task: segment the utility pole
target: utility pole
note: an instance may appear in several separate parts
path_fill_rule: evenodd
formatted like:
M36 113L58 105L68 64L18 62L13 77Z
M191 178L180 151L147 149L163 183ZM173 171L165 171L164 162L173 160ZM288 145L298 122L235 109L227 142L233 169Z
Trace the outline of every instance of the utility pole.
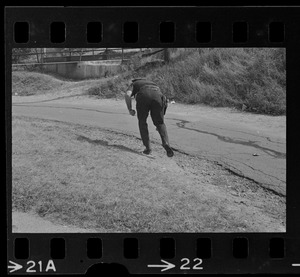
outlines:
M45 53L46 49L45 51L46 48L42 48L41 55L41 63L44 63Z
M81 48L80 57L80 63L81 61L81 60L83 52L83 48Z

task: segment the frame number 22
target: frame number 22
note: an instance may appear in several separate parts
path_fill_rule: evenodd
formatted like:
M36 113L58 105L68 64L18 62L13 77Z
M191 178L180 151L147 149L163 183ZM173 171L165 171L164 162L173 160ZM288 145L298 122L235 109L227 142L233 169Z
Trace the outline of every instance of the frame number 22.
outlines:
M193 264L191 269L190 264L190 259L186 258L182 258L181 261L183 263L180 268L182 270L201 270L204 268L200 266L202 263L203 262L202 259L198 258L193 259Z

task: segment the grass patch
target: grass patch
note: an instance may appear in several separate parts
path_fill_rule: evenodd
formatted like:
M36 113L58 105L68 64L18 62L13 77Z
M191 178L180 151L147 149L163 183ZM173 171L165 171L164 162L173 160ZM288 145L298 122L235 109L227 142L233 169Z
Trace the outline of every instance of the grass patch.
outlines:
M13 117L12 132L12 202L13 210L36 213L41 216L57 223L75 225L84 228L96 229L100 232L190 232L253 231L261 230L259 224L251 222L259 219L256 214L245 227L244 216L231 195L223 188L218 180L234 178L237 185L244 183L241 179L231 176L219 167L204 160L178 153L171 159L167 158L164 151L160 145L153 144L154 159L141 154L143 148L140 140L134 137L102 129L54 121L22 117ZM279 211L276 217L283 211L282 207L278 205ZM252 200L260 199L261 195L257 195Z

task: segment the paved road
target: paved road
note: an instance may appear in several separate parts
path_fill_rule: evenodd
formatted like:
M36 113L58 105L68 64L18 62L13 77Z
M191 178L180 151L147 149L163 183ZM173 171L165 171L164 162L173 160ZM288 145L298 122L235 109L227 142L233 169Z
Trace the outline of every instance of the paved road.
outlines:
M266 188L280 195L286 195L286 140L285 117L272 117L236 112L225 109L219 109L207 107L180 105L176 104L169 106L166 118L166 122L171 143L174 148L218 162L236 174L249 178L259 183ZM26 103L16 103L20 98L13 98L12 114L36 117L118 130L139 136L137 124L137 119L130 116L125 107L123 101L107 100L75 99L63 99L40 101L34 101ZM159 137L149 117L148 125L153 140L160 141Z

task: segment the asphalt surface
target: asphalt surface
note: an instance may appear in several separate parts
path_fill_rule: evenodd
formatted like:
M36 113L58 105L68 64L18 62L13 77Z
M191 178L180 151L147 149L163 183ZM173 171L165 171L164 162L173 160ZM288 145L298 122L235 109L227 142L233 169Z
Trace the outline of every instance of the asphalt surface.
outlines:
M231 111L227 109L219 109L215 108L175 104L169 106L166 116L166 120L171 146L175 148L175 155L177 150L202 157L217 162L235 174L248 178L279 195L286 196L286 140L285 117L271 117ZM139 137L137 118L129 115L123 101L91 99L63 99L34 101L20 102L20 98L13 97L12 115L35 117L111 129L134 135ZM160 143L159 136L149 117L148 124L151 139Z

